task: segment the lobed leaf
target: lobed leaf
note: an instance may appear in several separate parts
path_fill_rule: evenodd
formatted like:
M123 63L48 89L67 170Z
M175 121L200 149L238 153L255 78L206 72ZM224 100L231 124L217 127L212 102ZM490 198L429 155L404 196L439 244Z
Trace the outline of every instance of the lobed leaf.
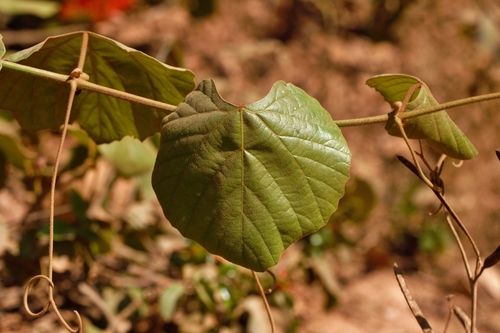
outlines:
M194 74L187 70L168 66L143 53L125 46L111 39L89 32L88 50L83 71L90 76L89 82L170 104L177 105L194 87ZM83 91L75 99L71 116L71 122L77 121L97 143L108 143L128 135L144 140L147 137L159 132L162 119L168 112L118 99L113 97L89 91ZM57 130L63 123L70 85L51 81L14 70L4 68L0 73L0 108L12 112L23 128L35 131L46 129ZM69 75L73 69L77 67L82 40L82 31L49 38L30 48L8 56L6 60L57 73Z
M198 242L210 252L219 255L232 262L256 271L263 271L277 263L283 251L295 241L325 225L330 215L336 210L339 199L343 196L345 184L349 176L350 152L340 130L320 104L300 89L290 84L278 81L267 96L260 101L244 106L237 106L222 100L212 80L205 80L179 105L175 112L164 119L160 147L152 177L153 186L166 217L185 236Z
M477 155L477 151L470 141L454 122L449 117L445 110L430 114L404 120L405 132L410 139L424 139L433 148L440 153L447 155L453 158L464 160L471 159ZM385 74L383 75L375 76L366 81L367 85L374 88L383 95L384 99L392 106L396 101L402 101L410 87L417 83L422 83L421 87L416 89L405 109L405 111L417 110L438 105L438 104L427 85L415 77L401 74ZM390 119L387 123L385 128L390 135L399 137L403 137L393 119Z

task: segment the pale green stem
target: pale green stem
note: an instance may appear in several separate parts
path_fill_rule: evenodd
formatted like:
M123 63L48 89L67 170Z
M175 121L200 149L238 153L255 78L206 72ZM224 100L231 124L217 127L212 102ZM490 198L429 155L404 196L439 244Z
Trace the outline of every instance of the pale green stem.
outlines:
M169 104L131 94L89 82L79 78L75 78L78 90L87 90L96 92L111 96L120 99L168 111L173 112L177 106ZM0 60L3 67L23 72L31 75L50 80L62 83L69 83L68 79L68 75L64 75L16 63L11 62L4 60Z
M484 95L471 97L457 100L440 104L436 106L429 107L414 111L406 111L399 116L401 120L417 117L419 116L457 107L475 103L487 101L496 99L500 99L500 92L496 92L498 93L493 93ZM373 124L378 123L386 123L389 119L389 114L380 115L371 117L357 118L354 119L338 120L334 122L340 127L356 126Z
M98 85L78 79L78 89L95 91L101 93L121 99L173 112L176 106L141 97ZM469 104L487 101L489 100L500 99L500 93L493 93L484 95L466 98L430 107L415 111L406 111L399 117L403 120L439 111ZM55 81L63 83L67 82L68 76L56 73L11 62L4 60L0 60L3 67L27 73L28 74ZM388 114L378 115L378 116L359 118L340 120L334 122L340 127L356 126L387 122L389 118Z

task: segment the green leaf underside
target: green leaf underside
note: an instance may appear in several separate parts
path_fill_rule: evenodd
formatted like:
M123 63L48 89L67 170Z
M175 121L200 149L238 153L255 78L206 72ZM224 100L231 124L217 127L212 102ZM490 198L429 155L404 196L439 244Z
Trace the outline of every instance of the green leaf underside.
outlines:
M265 99L242 107L227 103L219 95L212 80L205 80L180 104L176 111L164 119L160 148L152 178L153 186L166 217L185 237L195 240L212 253L219 255L232 262L256 271L263 271L277 263L283 251L300 238L322 227L337 207L338 201L343 195L345 184L349 176L350 152L340 130L318 102L293 85L277 82Z
M89 33L88 51L83 71L90 76L90 82L162 102L177 105L194 87L194 74L187 70L168 66L145 54L127 47L115 41L93 33ZM91 91L84 91L75 98L70 121L77 121L97 143L106 143L120 139L127 135L133 136L142 140L158 132L161 126L161 121L168 112L118 99ZM4 68L0 73L0 108L12 112L21 125L27 129L35 131L45 129L58 129L63 123L69 92L69 85L51 81L20 72ZM82 40L82 31L50 38L30 48L8 56L6 60L62 74L69 75L73 69L77 67Z
M477 151L470 141L460 129L449 117L445 110L430 114L408 119L404 121L405 132L410 139L424 139L433 148L440 153L447 155L453 158L464 160L471 159L477 155ZM374 88L383 95L384 99L392 106L395 102L403 100L409 88L420 81L423 85L414 92L410 101L406 106L405 111L419 110L425 108L438 105L438 104L427 85L415 77L401 74L386 74L373 77L367 80L367 85ZM385 128L390 135L400 137L402 136L393 118L390 118Z

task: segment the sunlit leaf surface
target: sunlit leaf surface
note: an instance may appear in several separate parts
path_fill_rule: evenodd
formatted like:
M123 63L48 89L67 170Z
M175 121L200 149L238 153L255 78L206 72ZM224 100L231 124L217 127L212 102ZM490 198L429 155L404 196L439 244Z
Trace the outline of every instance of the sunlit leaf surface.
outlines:
M450 119L445 110L405 120L404 123L405 132L410 139L423 139L438 152L449 156L453 158L464 160L471 159L477 155L477 151L469 140L456 124ZM421 82L423 85L414 92L410 101L406 107L405 111L417 110L438 105L438 104L427 85L415 77L401 74L386 74L373 77L367 81L367 85L374 88L383 95L384 99L392 105L398 101L402 101L410 87L417 83ZM402 136L395 122L391 118L386 125L386 129L390 135L401 137Z

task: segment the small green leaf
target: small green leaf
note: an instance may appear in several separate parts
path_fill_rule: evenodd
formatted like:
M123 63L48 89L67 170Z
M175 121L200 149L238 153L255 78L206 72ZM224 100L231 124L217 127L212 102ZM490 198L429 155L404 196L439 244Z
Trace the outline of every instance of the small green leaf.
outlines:
M60 220L56 219L54 222L54 241L74 240L76 231L76 229L65 220ZM49 234L49 225L44 225L40 227L39 232L41 235L48 236Z
M471 159L477 155L477 151L469 140L458 127L449 117L445 110L430 114L408 119L404 121L405 132L410 139L424 139L433 148L440 153L447 155L453 158L464 160ZM405 109L405 111L417 110L438 105L438 104L427 85L415 77L401 74L385 74L370 78L366 83L369 86L374 88L383 95L384 99L392 106L396 101L402 101L410 87L417 83L422 83L421 87L416 89ZM393 119L390 119L387 123L385 128L390 135L399 137L403 137Z
M111 162L121 176L130 177L152 170L154 165L157 152L157 150L149 140L142 142L129 136L125 136L122 140L113 142L108 144L103 144L98 146L99 151L107 160Z
M320 104L300 89L290 84L278 81L264 99L246 106L237 106L224 101L219 95L212 80L202 81L194 92L190 93L174 112L164 120L160 148L152 178L153 186L167 219L185 236L198 242L210 252L221 256L232 262L256 271L263 271L277 263L283 251L298 239L319 229L336 209L349 176L350 152L340 130Z
M173 320L173 317L177 308L177 304L179 300L183 295L185 291L185 288L183 284L179 282L174 282L164 289L159 298L159 308L160 314L162 318L165 322L169 322Z
M89 82L177 106L194 87L194 74L187 70L168 66L145 54L127 47L115 41L93 33L89 33L89 38L87 55L83 71L90 76ZM147 137L159 132L162 118L169 112L125 101L109 96L89 91L82 91L75 99L70 122L77 121L96 143L108 143L128 135L144 140ZM63 123L69 92L69 85L51 81L14 70L4 68L0 73L0 109L11 111L23 128L35 131L46 129L58 129ZM5 60L57 73L68 75L77 67L82 40L83 32L78 32L49 38L43 42L32 47L8 56Z

